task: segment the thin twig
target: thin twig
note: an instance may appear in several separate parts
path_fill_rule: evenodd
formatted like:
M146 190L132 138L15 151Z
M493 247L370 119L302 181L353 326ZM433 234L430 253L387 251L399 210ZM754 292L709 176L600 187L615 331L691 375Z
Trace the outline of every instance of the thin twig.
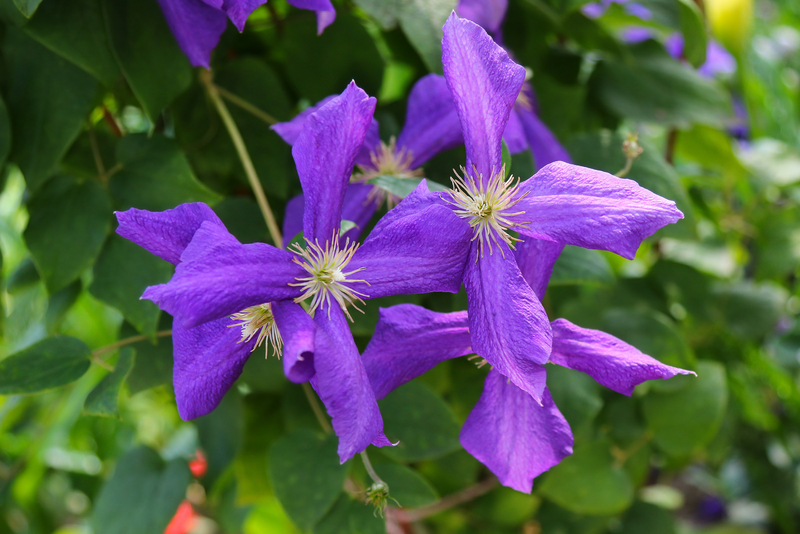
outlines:
M111 365L98 357L93 355L90 362L94 363L107 370L113 372L115 368Z
M113 351L124 346L149 339L149 337L144 335L138 335L120 340L114 343L98 349L92 352L93 359L99 357L99 356ZM160 331L155 334L155 338L162 337L167 337L172 335L172 330L163 330L165 331Z
M219 89L213 82L211 71L200 69L200 80L206 86L207 92L227 129L238 154L265 220L274 245L282 249L282 237L280 229L270 208L264 191L242 137L225 104L220 95Z
M220 86L215 84L215 86L220 95L228 100L232 103L247 111L256 117L271 125L275 124L279 121L269 114L239 96L234 94Z
M94 128L90 126L88 131L91 149L99 177L100 177L102 181L106 173L105 169L99 149Z
M388 488L388 484L385 483L376 472L371 464L368 456L366 450L363 450L360 454L366 470L373 482L379 484L385 484Z
M493 476L461 491L443 498L437 502L429 505L410 510L402 510L391 507L387 509L387 516L393 520L402 523L412 523L459 505L470 501L487 493L493 489L498 485L498 479Z
M673 164L674 156L675 149L678 135L678 129L673 128L669 130L667 136L665 154L665 160L671 165Z
M323 429L325 433L331 433L333 430L318 403L314 392L309 383L305 381L302 385L303 390L316 417L320 425Z
M122 130L117 122L115 118L108 108L104 104L103 109L103 118L106 123L113 134L117 137L122 137L124 134Z
M121 163L118 163L100 176L100 180L104 183L108 182L109 179L121 170L122 170L123 166Z

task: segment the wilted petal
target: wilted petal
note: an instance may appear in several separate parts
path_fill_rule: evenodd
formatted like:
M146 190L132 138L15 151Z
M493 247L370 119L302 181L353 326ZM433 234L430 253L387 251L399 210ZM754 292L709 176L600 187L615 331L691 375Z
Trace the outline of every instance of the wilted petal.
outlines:
M532 152L536 169L540 169L545 166L553 162L558 161L571 162L570 156L553 134L532 110L521 109L519 112L520 121L528 144Z
M470 20L481 26L487 31L491 33L497 32L501 26L505 16L508 4L508 0L460 0L458 5L456 11L460 17Z
M459 19L455 14L451 14L444 26L444 37L442 43L444 73L458 110L467 153L467 171L472 172L473 165L486 181L490 178L493 170L498 171L502 165L501 152L501 138L511 110L516 100L525 77L525 69L511 60L503 48L497 45L481 27L467 19Z
M635 386L647 380L660 379L668 379L678 374L695 374L694 372L668 366L649 356L642 353L634 347L604 332L581 328L562 318L552 322L553 338L553 347L551 357L551 362L568 368L586 373L599 383L615 391L628 396L632 394Z
M314 364L316 325L313 320L301 306L291 301L278 301L270 304L279 331L283 341L282 358L285 376L290 380L296 383L302 383L311 379L315 372Z
M162 212L153 212L132 208L123 212L114 212L120 224L116 231L119 235L135 243L155 255L175 265L181 261L181 255L202 223L207 221L223 226L219 218L205 203L188 203Z
M545 385L543 364L549 360L552 336L546 313L534 292L522 276L512 253L504 244L500 245L506 249L504 258L496 248L493 255L486 254L476 262L478 246L473 243L464 278L468 299L469 319L473 351L485 359L500 372L536 399L540 399Z
M380 308L380 317L374 333L362 356L375 395L379 400L396 388L435 367L439 362L471 353L471 343L466 312L437 313L412 304L402 304L388 308Z
M397 140L397 147L411 152L413 158L410 166L412 169L422 165L439 152L453 148L463 143L463 136L461 132L461 126L455 104L444 77L436 74L430 74L417 81L409 96L405 124Z
M633 259L641 241L666 225L677 221L684 216L676 207L674 202L659 196L641 187L634 181L620 178L604 172L557 161L547 166L519 186L520 193L527 195L514 207L525 213L513 218L519 223L527 223L527 228L516 227L519 232L532 237L596 249L609 250L629 259Z
M316 11L317 21L317 31L320 35L326 27L333 23L336 17L336 12L330 0L287 0L290 4L298 8Z
M515 105L511 112L503 134L503 140L506 144L511 155L517 154L528 149L528 144L522 124L520 120L518 112Z
M554 403L548 390L544 389L541 405L496 370L492 370L487 377L482 396L466 420L460 435L460 442L466 450L490 469L504 485L525 493L532 492L533 479L557 464L564 458L572 453L573 438L569 425Z
M315 362L316 374L312 380L312 384L320 397L332 419L333 428L339 438L338 453L342 464L372 444L377 446L392 445L383 433L383 421L364 366L343 313L337 305L330 308L324 306L315 313L315 321L317 326Z
M173 380L177 405L181 419L190 420L208 414L216 408L228 390L239 377L246 362L255 346L256 338L241 342L241 328L234 325L233 321L228 317L209 322L190 329L183 328L179 320L174 319L172 333L174 352L174 363Z
M539 299L543 299L556 261L564 248L563 244L521 236L521 241L516 244L514 254L519 268L522 275Z
M351 82L342 94L308 117L305 127L292 148L292 152L306 199L304 215L304 234L307 239L321 243L330 240L335 230L339 229L345 192L353 169L355 158L364 142L377 101Z
M193 65L209 68L210 57L227 25L227 18L225 13L200 0L158 0L170 28L182 50Z

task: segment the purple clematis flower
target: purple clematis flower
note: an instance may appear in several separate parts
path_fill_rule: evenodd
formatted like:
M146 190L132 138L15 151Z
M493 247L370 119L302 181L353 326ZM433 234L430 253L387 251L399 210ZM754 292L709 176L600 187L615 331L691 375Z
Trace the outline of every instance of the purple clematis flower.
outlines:
M397 294L459 291L470 233L464 227L454 234L441 234L433 223L457 217L443 206L427 206L419 210L414 198L426 191L425 183L380 221L362 246L338 237L345 192L355 160L371 123L375 102L352 82L346 90L308 117L308 121L292 150L308 203L304 215L305 249L297 245L289 252L261 243L242 245L217 221L201 220L194 231L161 226L157 219L151 224L160 232L185 244L173 277L167 284L150 287L143 294L173 316L178 327L195 337L191 348L200 348L203 340L223 334L223 328L235 323L244 342L271 336L265 331L275 325L284 343L286 377L296 382L310 381L326 407L340 441L338 450L342 463L372 443L378 446L390 445L383 433L383 422L359 354L347 324L348 308L365 299ZM241 371L231 358L221 358L219 375L234 375ZM195 376L204 373L204 354L186 363ZM298 312L296 303L309 299L312 318ZM197 401L198 408L185 413L195 416L215 403ZM160 250L158 242L149 249ZM230 347L228 339L219 344ZM176 251L169 252L174 262Z
M456 110L444 78L435 74L429 74L418 81L411 90L408 101L405 124L397 139L392 138L388 145L380 140L378 123L374 118L356 160L360 172L353 175L345 195L343 219L354 222L356 226L343 235L355 241L385 199L391 209L400 199L393 194L382 189L380 185L366 182L383 175L418 181L422 175L420 167L439 152L453 148L463 143L461 128ZM272 127L288 144L294 145L309 116L334 97L327 97L312 107L307 108L290 121L277 124ZM288 201L284 222L286 244L301 230L306 197L300 195Z
M468 297L471 347L519 388L541 401L544 388L544 365L550 358L552 338L550 325L540 301L525 281L511 251L517 240L510 231L545 241L613 251L632 259L641 241L663 226L683 218L675 204L640 187L635 182L618 178L603 172L559 162L549 164L523 183L506 177L501 158L501 137L524 80L525 70L510 60L505 51L493 42L480 26L452 14L444 26L443 61L445 76L457 107L465 140L467 159L463 174L454 181L450 191L415 195L413 201L420 209L435 205L448 207L457 217L433 222L441 233L454 235L466 228L472 236L463 280Z
M243 31L245 23L250 14L268 0L159 0L164 15L178 43L193 65L208 68L211 55L227 25L228 18L232 21L239 31ZM335 20L336 12L329 0L287 0L290 4L302 9L315 10L317 17L318 34Z
M530 494L534 479L572 453L573 437L568 424L545 387L539 403L495 368L490 371L486 379L483 394L465 422L459 438L465 449L490 469L504 485ZM381 310L375 333L362 356L377 398L381 398L397 387L426 372L442 361L471 354L473 350L467 312L435 313L409 303ZM629 397L637 384L654 379L667 379L679 374L695 374L688 371L665 365L618 339L603 332L581 328L563 319L552 321L553 341L549 362L588 374L601 384ZM555 261L564 246L526 237L515 254L526 280L539 298L543 297Z

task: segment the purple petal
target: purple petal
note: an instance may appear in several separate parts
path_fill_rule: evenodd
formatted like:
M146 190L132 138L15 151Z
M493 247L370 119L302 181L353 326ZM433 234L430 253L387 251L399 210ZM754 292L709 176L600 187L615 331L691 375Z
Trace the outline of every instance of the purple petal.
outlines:
M342 94L308 117L305 127L292 148L292 152L306 199L304 215L304 238L322 243L330 239L340 226L344 196L353 168L355 159L365 139L377 101L351 82Z
M270 304L278 329L284 342L282 356L285 375L290 380L296 383L302 383L311 379L315 372L314 362L316 326L313 320L301 306L291 301L278 301Z
M522 109L518 106L520 119L527 142L531 149L533 156L536 170L556 161L562 161L570 163L571 159L567 152L548 128L531 109Z
M654 32L649 28L637 26L633 26L624 29L621 34L621 39L626 43L633 44L645 41L646 40L654 38Z
M283 247L286 248L292 240L296 236L303 231L303 216L305 204L304 195L301 194L290 199L285 208L284 218L282 226L283 238Z
M509 116L509 119L503 134L503 139L506 143L508 149L511 154L517 154L528 149L528 143L525 137L525 133L517 111L517 105L512 110Z
M472 233L470 227L455 215L451 209L438 205L433 205L419 211L403 210L405 215L401 217L396 214L387 222L380 220L348 265L348 269L365 269L353 277L365 280L370 284L365 288L363 283L358 284L358 290L372 298L391 295L436 292L458 292L461 286L466 258ZM390 212L400 208L400 204Z
M374 333L362 357L375 395L379 400L401 385L423 374L437 365L441 361L466 355L471 353L471 343L466 312L437 313L412 304L402 304L393 307L380 309L380 317Z
M464 136L467 155L466 167L470 173L473 167L488 181L493 171L499 171L502 164L501 155L501 138L511 110L516 100L525 77L525 69L511 60L505 50L496 44L480 26L466 19L459 19L455 14L451 14L444 26L444 37L442 42L444 74L456 104Z
M257 8L263 4L265 4L267 0L224 0L222 7L222 9L241 33L244 29L245 23L250 14Z
M119 235L135 243L155 255L173 264L178 264L185 249L202 223L206 221L224 227L217 215L206 205L202 203L189 203L161 212L153 212L132 208L123 212L115 212L119 225L116 231Z
M500 28L504 19L508 5L508 0L461 0L455 10L459 16L472 21L484 28L488 32L493 33L497 32Z
M737 68L737 63L735 58L720 44L713 40L709 40L707 48L707 57L706 61L697 71L702 75L708 77L712 77L718 74L731 74L735 72Z
M287 286L298 277L306 275L306 271L292 260L294 255L266 244L260 243L241 245L223 229L206 221L195 234L194 238L184 253L173 277L167 284L149 287L142 297L156 302L162 310L180 318L184 327L189 328L242 311L248 307L275 301L299 297L301 293L298 288Z
M641 187L634 181L616 177L604 172L562 162L555 162L545 167L519 186L520 193L526 195L514 208L525 213L511 218L520 224L526 223L528 227L516 227L520 233L536 238L596 249L609 250L629 259L633 259L641 241L663 227L684 217L674 202L659 196Z
M225 13L212 7L200 0L158 0L168 24L180 47L189 59L193 66L198 66L209 68L210 57L227 25Z
M190 420L208 414L216 408L228 390L239 377L246 362L255 346L256 338L245 342L241 342L241 328L234 326L231 318L224 318L189 329L184 328L177 319L174 320L172 333L174 352L174 365L173 378L176 400L180 416L184 420Z
M392 445L383 433L383 421L365 369L342 310L337 306L330 308L324 306L315 313L315 321L317 325L315 364L316 372L312 384L320 397L332 419L333 428L339 438L338 453L342 464L372 444L376 446Z
M510 250L503 243L505 258L496 249L492 255L487 254L476 261L478 246L473 243L468 261L464 279L468 298L469 321L474 352L484 358L500 372L536 399L540 399L545 385L543 364L549 360L552 336L546 313L532 289L524 279Z
M553 347L551 357L551 362L568 368L586 373L599 383L619 393L629 396L633 393L635 386L647 380L660 379L668 379L678 374L695 374L694 372L668 366L649 356L642 353L634 347L604 332L581 328L562 318L552 322L553 338Z
M606 11L608 6L599 2L586 4L581 7L581 11L589 18L596 19L602 16Z
M411 168L419 167L439 152L453 148L463 143L461 126L455 104L444 77L436 74L430 74L417 81L409 96L405 124L397 139L397 147L411 151L412 157Z
M683 59L683 55L684 43L683 37L680 33L676 32L667 37L664 41L664 46L667 52L674 58L679 60Z
M516 244L514 253L518 266L523 277L539 299L543 299L556 261L564 248L563 244L521 236L521 241Z
M651 19L653 15L651 10L645 6L641 4L631 2L629 3L625 3L624 8L625 12L646 21Z
M464 448L485 465L496 475L502 484L521 492L528 493L532 491L533 479L557 464L564 458L572 453L573 438L569 425L555 404L548 390L544 389L541 405L496 370L492 370L487 377L482 396L466 420L460 435L460 440Z
M316 12L317 20L317 28L318 34L321 34L326 27L333 23L336 17L336 12L330 0L288 0L289 4L302 9L312 10Z

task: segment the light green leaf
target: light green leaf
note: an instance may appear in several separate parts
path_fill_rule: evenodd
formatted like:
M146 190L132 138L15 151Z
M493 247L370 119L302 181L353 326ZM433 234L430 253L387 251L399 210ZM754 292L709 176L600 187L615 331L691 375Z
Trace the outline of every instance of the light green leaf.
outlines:
M421 476L414 470L399 464L384 463L375 465L375 470L380 477L389 487L390 497L400 503L400 507L413 508L427 505L437 501L439 497L434 488Z
M26 17L31 17L36 11L38 7L42 0L12 0L22 14Z
M606 258L598 251L570 245L566 245L554 266L552 275L549 284L554 285L594 284L601 285L611 284L614 280L614 276Z
M316 524L312 530L312 534L386 534L385 521L375 513L374 508L360 501L354 500L343 492L329 513Z
M123 347L120 351L114 370L105 377L101 381L89 394L84 402L83 411L85 415L119 418L119 397L121 388L133 366L136 351L129 347Z
M783 314L788 296L786 290L776 284L770 283L756 284L745 282L732 284L719 283L712 288L712 294L721 315L727 327L734 335L744 338L758 338L767 334L773 330Z
M679 13L680 29L684 39L683 54L687 61L693 66L697 68L704 64L706 60L707 46L708 41L705 26L703 15L695 2L691 0L677 0Z
M33 393L58 387L72 382L83 376L90 366L89 358L91 351L81 340L67 336L57 336L45 339L27 348L0 361L0 395L7 395Z

